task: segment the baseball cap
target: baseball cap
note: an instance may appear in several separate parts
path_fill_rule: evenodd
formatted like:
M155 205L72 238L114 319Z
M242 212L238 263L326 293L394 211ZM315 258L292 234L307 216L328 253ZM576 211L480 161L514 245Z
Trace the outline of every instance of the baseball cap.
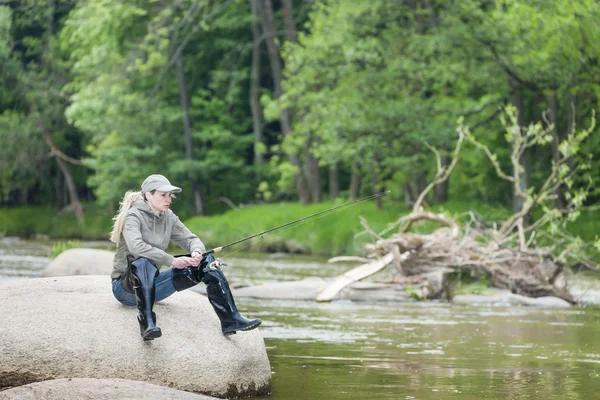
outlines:
M182 189L178 187L171 185L168 179L162 175L154 174L147 177L144 181L141 186L141 191L144 193L151 192L152 190L156 190L164 192L174 192L178 193L182 191Z

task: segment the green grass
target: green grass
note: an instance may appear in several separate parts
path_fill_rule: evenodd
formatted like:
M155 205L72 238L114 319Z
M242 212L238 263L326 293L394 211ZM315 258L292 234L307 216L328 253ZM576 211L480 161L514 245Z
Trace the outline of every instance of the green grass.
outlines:
M396 203L384 202L384 207L378 211L373 202L365 202L299 223L251 240L232 247L230 251L234 251L249 245L253 251L273 251L293 252L328 256L358 254L365 254L364 244L376 241L368 234L357 235L364 230L359 217L365 218L373 231L379 232L411 210ZM198 234L209 248L221 246L243 238L345 203L341 201L328 201L319 204L303 205L296 203L284 203L264 205L233 210L221 215L209 217L194 217L184 222L190 229ZM504 209L480 204L472 207L478 214L499 218L506 213ZM468 209L460 204L448 203L442 206L432 207L433 212L443 211L456 217ZM429 231L437 226L432 223L425 223L415 227L417 231Z
M11 236L18 236L24 238L34 238L44 235L54 239L79 239L88 240L107 239L112 221L112 215L106 211L89 205L85 212L85 219L84 223L79 223L73 214L68 212L61 212L57 209L44 207L32 207L0 208L0 235Z
M51 250L50 258L54 259L55 258L61 253L69 249L77 248L81 248L82 246L80 241L76 240L68 240L63 242L64 241L55 242L52 247Z

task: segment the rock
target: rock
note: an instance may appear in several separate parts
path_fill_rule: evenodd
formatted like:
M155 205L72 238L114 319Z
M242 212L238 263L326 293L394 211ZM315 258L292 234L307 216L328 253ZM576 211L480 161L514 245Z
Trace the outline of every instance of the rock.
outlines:
M455 271L448 269L440 269L435 271L425 274L424 275L428 282L428 284L425 288L428 292L424 294L423 298L432 299L449 299L449 275Z
M0 392L0 400L78 400L83 399L106 400L135 400L139 399L152 400L208 400L216 398L159 386L151 384L120 379L106 379L75 378L71 379L63 379L51 380L25 385Z
M309 300L315 300L318 291L328 283L324 279L312 277L298 281L280 282L267 283L260 285L246 287L232 290L235 297L249 297L267 299L286 299Z
M451 302L458 304L481 305L509 306L507 298L499 295L486 295L468 294L454 295Z
M0 233L0 244L5 245L13 245L20 242L22 240L18 237L10 236L2 236Z
M600 290L596 289L580 288L574 288L570 291L576 299L578 299L581 304L585 305L589 305L600 304Z
M236 297L248 297L266 299L283 299L306 300L314 301L319 291L327 285L327 281L321 278L315 277L311 277L298 281L265 283L265 284L234 289L232 291ZM348 286L338 293L335 300L370 301L401 302L412 301L404 292L400 285L396 285L359 281Z
M110 279L106 276L73 276L0 282L0 314L3 322L0 326L0 388L17 386L50 379L71 378L123 379L147 382L186 391L221 397L253 396L267 393L270 389L271 372L263 338L258 329L226 337L222 335L218 318L206 298L190 291L179 292L155 306L157 321L163 332L163 337L145 342L140 337L135 308L122 306L114 298L110 289Z
M64 251L51 261L41 274L42 277L66 276L81 275L108 275L112 272L114 252L106 250L83 248L72 248Z
M406 293L405 288L400 285L390 284L380 284L374 285L371 283L356 282L345 288L336 296L336 300L349 300L359 302L387 302L394 303L413 302L414 300ZM366 288L372 286L368 289Z
M484 295L468 294L456 295L452 298L452 302L460 304L481 305L508 307L517 305L520 306L540 307L557 308L564 308L572 306L566 301L556 297L548 296L533 298L528 297L511 293L510 291L502 289L493 289L489 289L490 294Z
M550 296L545 296L534 298L524 296L515 294L511 294L509 297L509 303L512 305L518 305L536 307L563 308L567 308L571 306L571 304L565 300L556 297Z

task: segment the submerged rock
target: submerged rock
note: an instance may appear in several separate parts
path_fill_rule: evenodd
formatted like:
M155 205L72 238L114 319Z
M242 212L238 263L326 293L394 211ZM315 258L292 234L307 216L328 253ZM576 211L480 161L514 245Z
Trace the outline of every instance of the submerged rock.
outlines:
M566 308L572 305L565 300L552 296L548 296L533 298L511 293L509 290L490 288L487 294L469 294L455 295L452 299L453 303L461 304L484 305L508 307L517 305L520 306L538 307L561 308Z
M100 249L80 248L72 248L64 251L51 261L41 274L42 277L85 275L110 275L113 265L114 252Z
M90 378L107 379L118 378L146 382L192 392L221 397L238 397L265 394L270 390L271 372L263 338L258 329L229 336L222 336L219 320L205 297L189 291L177 293L153 307L164 336L149 342L140 338L135 308L122 306L113 297L108 276L74 276L0 282L0 314L3 322L0 326L0 388L18 386L44 380L64 378Z
M106 379L74 378L72 379L63 379L51 380L29 384L0 392L0 400L78 400L83 399L106 400L135 400L139 399L150 400L208 400L216 398L159 386L143 382L138 382L120 379Z
M310 277L299 281L275 282L241 288L233 289L233 292L236 297L248 297L264 299L274 299L315 300L318 292L326 286L329 281L316 277ZM380 301L391 302L405 302L411 300L399 285L367 282L355 282L338 293L336 300L341 299L366 302L371 301L376 302Z

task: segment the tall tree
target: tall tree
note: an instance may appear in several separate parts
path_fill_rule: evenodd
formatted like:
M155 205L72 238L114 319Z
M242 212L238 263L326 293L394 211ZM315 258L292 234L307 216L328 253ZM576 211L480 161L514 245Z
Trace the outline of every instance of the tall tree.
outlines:
M184 57L183 53L178 53L176 61L177 73L180 95L180 102L183 116L183 120L185 141L185 150L186 160L194 160L193 153L192 132L189 109L189 100L185 77L184 61ZM199 214L205 214L202 198L198 181L192 173L190 180L194 197L195 211Z
M282 80L283 76L280 50L275 40L277 33L274 20L273 12L273 8L271 0L263 0L262 7L260 11L262 27L266 39L274 90L273 94L275 99L279 99L283 94L282 85ZM297 152L297 150L292 148L288 152L291 166L295 171L295 175L294 179L297 193L302 203L306 203L310 202L310 194L307 182L302 170ZM291 120L290 113L287 107L282 107L279 113L279 117L282 133L284 139L290 135L291 129ZM289 32L288 35L293 35Z

